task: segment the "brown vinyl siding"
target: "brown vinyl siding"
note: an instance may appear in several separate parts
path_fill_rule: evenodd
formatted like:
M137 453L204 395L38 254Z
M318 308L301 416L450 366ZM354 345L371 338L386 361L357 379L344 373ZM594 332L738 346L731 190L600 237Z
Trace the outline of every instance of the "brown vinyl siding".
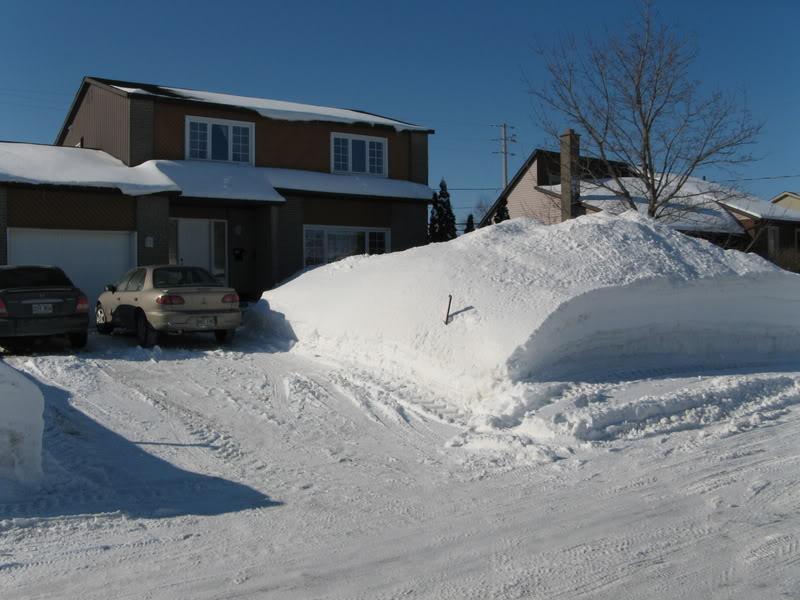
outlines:
M393 202L391 206L391 251L399 251L422 245L427 244L428 204Z
M94 85L89 85L61 146L77 146L83 138L83 147L103 150L130 166L130 126L129 101L127 97Z
M225 207L219 206L195 205L179 204L172 202L170 206L169 217L174 218L217 219L222 219L224 220L228 218L228 212Z
M287 202L273 210L274 222L272 229L274 235L272 248L275 258L275 269L274 278L271 285L284 280L303 268L303 217L304 199L300 197L286 196Z
M169 198L164 196L144 196L136 199L137 225L137 264L143 265L168 263L169 259ZM147 247L148 238L152 239L152 247Z
M154 114L154 129L157 133L154 139L153 158L172 160L185 160L185 117L190 116L232 120L255 123L255 165L261 167L286 168L331 173L331 132L387 138L389 178L417 181L427 184L427 135L418 134L425 141L415 141L415 149L425 148L425 169L417 163L412 176L411 159L411 134L383 128L332 123L303 121L284 121L265 118L251 111L243 111L199 105L195 106L165 102L156 102Z
M130 166L135 166L151 159L153 155L154 133L153 127L154 101L150 99L130 98L130 105Z
M70 229L134 231L137 227L136 198L102 191L71 191L48 188L7 188L8 208L8 226L51 229Z
M409 179L414 182L428 185L429 174L428 171L428 134L415 132L409 134L410 138L410 175Z
M390 201L343 199L335 199L311 197L305 197L303 204L303 223L308 224L361 227L380 227L387 228L391 226L392 209Z

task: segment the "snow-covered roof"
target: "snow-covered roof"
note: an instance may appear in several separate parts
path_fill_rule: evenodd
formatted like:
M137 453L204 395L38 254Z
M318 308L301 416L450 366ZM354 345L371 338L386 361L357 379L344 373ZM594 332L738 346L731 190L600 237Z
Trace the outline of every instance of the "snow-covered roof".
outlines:
M184 196L223 199L235 199L272 202L284 202L285 198L275 189L348 195L430 200L433 191L424 185L407 181L368 176L342 175L301 170L258 167L237 164L200 161L181 161L153 160L148 163L173 181Z
M0 182L59 185L118 189L124 194L133 196L180 190L171 179L150 165L145 164L131 168L103 151L78 148L10 142L0 142Z
M763 199L752 196L743 196L718 201L724 205L756 218L766 220L792 221L796 222L800 221L800 211L795 210Z
M153 160L145 163L173 181L179 191L185 196L220 199L233 199L269 202L284 202L285 200L274 188L268 176L267 169L240 164L200 161L185 161Z
M344 175L298 170L271 168L266 168L269 180L275 188L281 189L354 195L404 198L430 200L434 191L425 185L402 180L368 176Z
M0 142L0 182L59 185L118 189L124 194L133 196L167 192L178 192L185 196L219 199L231 199L266 202L284 202L285 198L275 189L350 195L429 200L433 191L424 185L407 181L368 176L342 175L287 169L267 168L222 162L152 160L135 167L129 167L103 151L78 148L9 142Z
M659 219L660 223L681 231L701 231L711 233L741 234L744 230L735 217L719 204L721 200L742 197L731 189L697 178L689 178L678 195L671 202L668 210ZM599 182L585 180L581 181L580 200L586 206L614 214L620 214L631 209L628 203L621 197L614 194L615 182L610 179ZM646 213L647 205L642 181L635 178L627 177L622 179L626 187L632 192L635 205L639 213ZM561 186L557 185L540 187L560 195Z
M220 93L152 85L140 87L132 87L124 85L110 84L116 89L131 94L165 97L251 109L268 118L281 120L300 121L322 121L348 123L365 123L392 127L398 131L430 131L428 128L357 110L321 106Z

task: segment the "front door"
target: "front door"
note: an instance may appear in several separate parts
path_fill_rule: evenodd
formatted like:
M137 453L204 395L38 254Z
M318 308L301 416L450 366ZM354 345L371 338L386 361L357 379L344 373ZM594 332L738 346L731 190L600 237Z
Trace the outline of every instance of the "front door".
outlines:
M170 247L171 251L170 262L174 264L203 267L209 271L212 275L223 283L227 283L227 222L223 220L193 219L172 219Z

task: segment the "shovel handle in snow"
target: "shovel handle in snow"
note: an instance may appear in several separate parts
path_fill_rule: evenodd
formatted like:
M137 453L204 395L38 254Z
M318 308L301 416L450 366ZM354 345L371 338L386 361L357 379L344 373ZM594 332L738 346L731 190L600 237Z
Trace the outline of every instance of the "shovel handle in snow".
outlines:
M444 320L445 325L449 324L450 311L452 299L452 295L449 295L448 305L447 309L447 313L445 321Z

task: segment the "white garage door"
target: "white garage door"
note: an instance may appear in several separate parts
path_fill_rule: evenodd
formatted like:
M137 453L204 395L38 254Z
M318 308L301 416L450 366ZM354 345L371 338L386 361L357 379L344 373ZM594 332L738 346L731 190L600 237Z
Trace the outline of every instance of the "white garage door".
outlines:
M8 228L8 264L45 264L56 265L63 269L73 282L86 293L92 307L105 284L115 282L126 271L135 265L135 233L114 231L66 230L15 228Z

